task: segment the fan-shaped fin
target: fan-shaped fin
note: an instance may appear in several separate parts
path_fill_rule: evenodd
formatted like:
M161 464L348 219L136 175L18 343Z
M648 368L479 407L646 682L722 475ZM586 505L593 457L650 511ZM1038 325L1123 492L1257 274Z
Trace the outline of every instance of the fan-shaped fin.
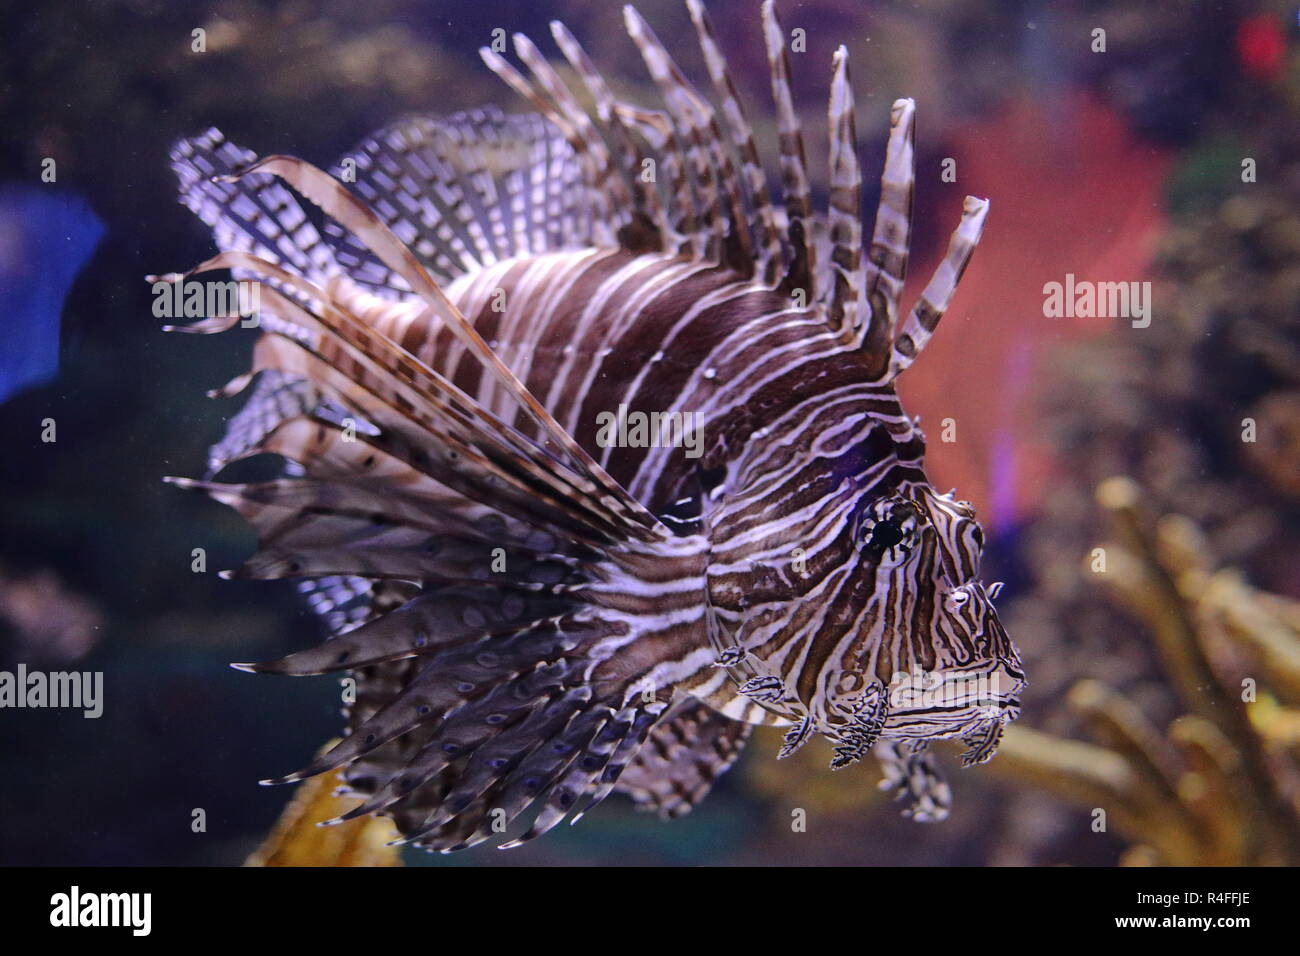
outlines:
M180 200L212 229L215 241L221 250L246 252L289 268L316 283L322 284L341 271L330 249L293 195L271 175L255 175L234 184L220 178L253 162L257 155L228 142L219 130L212 128L199 136L178 140L171 152L171 164L179 180Z
M414 598L420 592L420 585L414 582L393 580L372 580L358 577L326 576L297 582L298 591L308 606L322 621L328 633L332 635L344 634L393 611Z
M470 753L501 728L516 722L552 692L573 680L572 666L563 656L578 646L580 630L567 630L557 620L531 625L513 633L472 640L433 653L399 695L354 726L350 735L299 771L267 782L285 784L334 769L421 725L438 722L429 745L451 757Z
M349 786L369 799L353 815L376 811L394 816L407 841L438 850L470 845L498 833L534 801L541 801L535 821L513 844L542 834L582 805L593 806L612 789L667 706L666 697L644 696L635 688L644 671L630 661L620 661L621 649L636 646L641 657L645 646L618 636L622 624L602 620L590 610L541 619L510 631L490 610L489 591L457 588L419 596L403 608L316 648L260 669L299 673L350 667L360 677L350 736L298 772L268 782L290 782L349 763ZM479 610L472 623L430 634L431 615L472 608ZM419 649L403 644L399 635L415 631L429 638ZM418 655L417 661L399 662L398 655ZM593 668L607 675L593 680Z
M264 293L264 311L291 319L292 329L281 336L260 339L255 355L255 368L273 367L306 377L377 424L407 436L412 445L437 454L427 462L430 469L442 466L462 475L453 486L462 491L477 480L479 497L489 494L480 482L502 480L519 488L518 498L525 503L529 497L524 487L562 482L550 502L564 511L581 499L613 520L616 535L647 536L646 521L668 533L579 448L597 476L576 474L504 423L399 346L331 305L327 295L271 264L237 253L223 253L193 270L200 271L234 265L269 274L307 298L318 300L319 315L313 315L270 288ZM567 442L574 441L546 414ZM316 338L314 349L298 340Z
M650 704L625 706L603 725L583 754L552 786L531 826L519 837L505 844L502 848L518 846L546 833L576 809L584 796L591 798L584 808L584 812L601 799L617 781L628 760L645 739L658 716L667 705L660 700ZM615 758L623 754L622 762Z
M346 668L350 669L415 657L425 659L444 650L480 640L495 634L510 634L560 612L572 604L543 594L510 593L487 582L468 586L429 587L397 609L388 612L347 633L273 661L239 665L239 669L257 673L273 673L295 676L318 675Z
M333 176L355 183L355 190L409 247L417 259L438 281L446 282L482 264L509 257L583 246L591 242L591 199L581 165L562 133L538 115L509 116L490 106L442 118L416 117L396 123L367 138L332 169ZM356 236L334 222L327 222L324 230L348 276L368 290L387 297L412 295L410 284L383 262Z
M463 768L440 801L438 808L422 822L425 830L443 826L517 767L544 742L555 738L589 702L592 690L585 686L578 686L551 695L547 700L532 707L523 718L490 734L482 732L487 725L480 721L479 730L484 739L476 746ZM397 774L392 775L371 797L346 816L352 818L388 808L434 778L454 762L455 756L435 739L424 745L416 756Z
M602 180L606 164L592 154L593 143L584 138L583 134L557 104L548 101L527 78L494 50L484 47L479 50L480 56L486 65L555 125L573 148L584 172L584 190L588 195L592 209L593 239L597 245L613 246L616 235L611 227L611 214L608 197L597 186Z
M493 564L509 566L511 574L501 586L530 591L557 591L573 562L567 556L537 552L504 533L495 538L457 515L454 501L437 506L427 499L407 498L375 482L372 488L361 484L294 479L242 485L172 479L173 483L204 492L242 514L259 533L259 550L228 578L253 579L339 575L420 580L445 583L471 583L491 576Z
M224 437L209 449L208 476L214 475L228 464L246 456L254 449L283 421L315 410L321 402L320 392L308 381L273 370L267 370L257 375L257 383L245 404L229 421Z
M443 826L415 841L416 845L444 852L467 848L504 832L504 828L550 788L575 762L600 759L587 751L597 742L597 737L613 720L612 711L605 705L584 704L582 696L575 695L576 699L559 698L550 705L559 710L551 726L560 725L561 729L528 750L522 758L508 767L480 798ZM405 802L395 808L392 815L404 832L418 833L430 813L406 812ZM449 778L442 793L448 792L454 784ZM419 806L421 794L416 790L413 801ZM501 847L516 845L512 840Z
M589 479L602 489L606 501L617 502L619 510L626 512L633 523L643 525L639 536L648 537L664 532L649 513L614 482L580 445L559 424L492 351L472 325L422 268L398 237L339 183L317 168L292 157L273 156L259 162L248 171L268 171L279 176L366 242L379 258L409 283L413 289L454 332L520 406L540 427L544 436ZM418 361L405 353L410 365L419 365Z
M904 803L902 814L920 822L940 822L948 817L952 798L951 789L924 741L882 741L877 742L873 752L883 771L883 777L878 787L885 792L895 792L895 799Z
M631 194L625 181L614 167L612 155L585 110L568 87L528 37L522 34L515 34L513 40L516 53L528 67L543 91L551 114L562 115L575 131L585 154L590 156L602 197L608 196L611 202L607 208L611 226L616 233L627 225L632 205Z
M717 780L738 758L752 730L752 725L726 717L698 700L688 697L678 702L661 718L618 781L616 789L630 795L639 806L668 819L684 815L702 800Z

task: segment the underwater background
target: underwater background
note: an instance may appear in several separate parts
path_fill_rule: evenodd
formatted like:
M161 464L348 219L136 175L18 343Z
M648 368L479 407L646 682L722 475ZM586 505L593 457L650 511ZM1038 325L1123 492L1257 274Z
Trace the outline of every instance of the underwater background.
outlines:
M761 729L742 760L691 815L664 824L615 796L575 826L505 854L486 847L443 858L406 850L406 865L1300 864L1300 33L1295 2L1077 2L785 0L784 24L807 30L807 52L794 56L794 80L814 170L825 169L824 119L832 49L846 43L853 59L867 210L874 207L891 103L901 95L917 100L917 197L912 276L929 276L967 193L992 200L985 236L941 331L899 390L930 435L929 475L976 505L990 539L983 579L1008 582L998 605L1029 674L1023 714L990 765L963 772L947 754L955 810L944 824L914 824L878 793L873 762L831 775L822 742L778 764L779 731ZM241 146L329 163L367 134L407 113L446 113L484 103L525 109L476 56L496 28L544 37L548 20L563 19L623 92L654 100L615 3L605 0L296 2L117 0L23 4L0 1L0 669L102 671L104 715L86 720L78 710L0 710L0 864L241 864L261 846L260 862L396 862L391 852L309 845L319 831L281 816L295 791L255 783L299 766L342 726L335 680L256 677L229 670L228 661L268 660L318 641L321 628L287 583L218 580L254 548L253 534L231 511L161 484L163 474L197 474L238 401L203 396L246 368L252 335L201 342L161 333L146 274L186 268L211 253L209 232L179 204L166 153L175 140L215 125ZM764 148L776 142L756 0L707 3ZM1075 281L1152 283L1150 321L1046 315L1044 285ZM636 3L695 79L704 76L680 0ZM207 572L190 568L196 547L207 550Z

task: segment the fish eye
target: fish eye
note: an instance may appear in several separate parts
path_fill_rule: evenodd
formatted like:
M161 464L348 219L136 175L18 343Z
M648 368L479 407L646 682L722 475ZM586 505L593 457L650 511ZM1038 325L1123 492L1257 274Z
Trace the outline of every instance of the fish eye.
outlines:
M894 556L900 554L904 557L909 553L917 535L920 517L913 505L904 499L895 497L880 500L871 504L860 521L857 536L860 547L874 554Z
M871 528L866 546L878 550L884 550L895 546L903 542L905 535L899 523L892 518L889 518L875 523Z

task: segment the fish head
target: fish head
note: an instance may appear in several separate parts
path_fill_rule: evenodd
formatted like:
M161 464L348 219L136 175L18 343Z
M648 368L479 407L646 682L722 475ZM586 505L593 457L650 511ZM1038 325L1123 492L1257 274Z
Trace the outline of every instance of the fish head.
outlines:
M1005 723L1018 717L1024 678L1020 657L1000 620L993 600L1001 586L986 587L978 578L984 537L970 504L937 493L927 485L911 485L858 505L848 523L852 538L851 565L846 572L846 606L853 605L853 618L839 645L843 653L830 652L818 669L818 679L803 686L806 707L818 730L849 749L869 749L876 739L921 740L959 737L971 744L967 762L982 762L992 756Z

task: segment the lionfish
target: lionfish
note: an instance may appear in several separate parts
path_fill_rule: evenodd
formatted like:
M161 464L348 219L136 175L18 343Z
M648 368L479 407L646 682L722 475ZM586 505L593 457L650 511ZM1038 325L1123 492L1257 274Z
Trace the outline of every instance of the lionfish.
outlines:
M536 815L510 847L581 815L615 789L669 818L690 810L737 757L755 725L787 727L783 757L817 734L832 742L836 769L873 751L909 816L941 820L951 796L926 746L934 739L961 737L967 764L988 760L1019 706L1022 666L979 576L983 534L970 505L934 490L923 471L924 434L902 409L893 384L929 341L979 240L988 203L969 196L942 263L906 317L899 311L912 227L914 102L894 102L879 207L864 256L853 96L845 47L834 53L829 108L829 209L815 214L783 32L770 0L761 15L779 131L783 203L775 203L738 93L701 2L687 1L719 110L690 83L638 12L625 8L626 27L664 101L661 110L622 103L563 24L550 25L574 86L521 34L512 39L524 71L487 47L481 58L536 110L512 115L489 108L400 122L374 135L327 173L295 157L257 157L211 130L174 148L183 202L211 227L221 252L186 275L225 269L260 289L253 368L219 393L255 386L211 456L209 478L233 461L268 452L287 461L281 479L243 484L170 479L234 507L259 533L259 550L232 577L295 578L334 634L317 646L241 670L299 676L342 672L355 683L345 738L280 784L336 769L362 803L340 820L373 813L392 817L406 842L445 853L489 840L532 805ZM597 419L614 408L621 417L688 411L703 429L695 456L678 442L601 440ZM186 327L206 334L235 326L241 317L225 313Z

